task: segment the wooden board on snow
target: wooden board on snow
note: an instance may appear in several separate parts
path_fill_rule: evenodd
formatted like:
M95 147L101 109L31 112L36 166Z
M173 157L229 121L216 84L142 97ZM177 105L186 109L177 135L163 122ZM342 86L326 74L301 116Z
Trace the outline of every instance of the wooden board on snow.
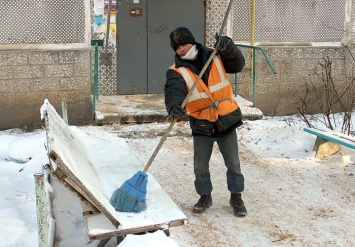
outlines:
M50 158L60 170L64 172L67 177L66 182L71 186L101 213L85 215L87 229L88 235L90 240L101 239L154 230L166 229L172 226L177 226L187 224L187 218L150 173L147 188L147 209L139 213L129 213L117 212L110 203L108 198L102 190L100 180L95 167L88 157L84 145L81 141L76 132L71 129L58 114L52 105L48 101L47 106L46 124L47 140ZM132 165L128 166L118 161L117 169L123 174L129 174L133 175L132 170L137 171L142 168L141 164L137 158L134 162L136 166ZM125 181L116 181L121 184Z
M65 173L78 188L74 188L105 215L112 223L116 228L120 223L115 210L112 206L109 201L99 188L101 187L95 170L90 162L86 157L86 153L82 144L71 131L70 128L58 114L52 105L48 103L47 108L47 119L48 126L46 126L47 134L47 141L49 148L49 155L60 169Z

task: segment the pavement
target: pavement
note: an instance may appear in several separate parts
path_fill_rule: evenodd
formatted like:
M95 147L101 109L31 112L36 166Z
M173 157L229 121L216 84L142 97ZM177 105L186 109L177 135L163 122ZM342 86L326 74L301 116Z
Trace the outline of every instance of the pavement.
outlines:
M165 108L164 99L164 94L140 94L138 95L124 95L104 96L100 95L96 103L95 120L95 125L125 124L134 124L158 122L166 122L168 115ZM262 119L263 115L260 109L254 108L252 102L249 101L237 95L236 99L240 107L243 114L243 119L252 120Z

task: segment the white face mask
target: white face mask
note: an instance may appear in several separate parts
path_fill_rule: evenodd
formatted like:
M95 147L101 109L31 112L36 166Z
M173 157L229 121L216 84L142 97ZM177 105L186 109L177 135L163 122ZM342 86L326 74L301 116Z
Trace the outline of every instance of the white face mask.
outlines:
M197 50L196 43L195 45L191 47L189 51L183 56L182 55L181 59L186 60L192 60L196 59L198 52L198 48Z

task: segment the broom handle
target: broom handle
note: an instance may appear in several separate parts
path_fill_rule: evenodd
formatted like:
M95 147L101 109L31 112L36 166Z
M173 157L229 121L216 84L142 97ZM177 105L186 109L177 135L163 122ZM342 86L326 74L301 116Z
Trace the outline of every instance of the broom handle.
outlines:
M207 69L207 68L216 54L217 52L217 48L219 45L220 41L218 40L217 44L209 58L206 62L204 66L198 76L187 95L181 105L182 108L184 108L189 98L196 87L199 81L200 80ZM146 173L154 160L156 156L166 139L174 125L177 121L177 119L173 119L169 126L165 132L159 143L144 169L143 172ZM219 36L221 36L225 27L227 20L232 4L233 0L230 0L224 18L222 25L219 32Z

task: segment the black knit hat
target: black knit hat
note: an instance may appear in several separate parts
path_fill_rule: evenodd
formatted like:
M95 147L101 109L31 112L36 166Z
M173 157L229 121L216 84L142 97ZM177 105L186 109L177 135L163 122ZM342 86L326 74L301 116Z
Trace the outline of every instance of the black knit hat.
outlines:
M189 29L184 27L181 27L177 28L173 31L170 34L171 46L175 52L180 45L191 44L196 44L195 38L193 36Z

